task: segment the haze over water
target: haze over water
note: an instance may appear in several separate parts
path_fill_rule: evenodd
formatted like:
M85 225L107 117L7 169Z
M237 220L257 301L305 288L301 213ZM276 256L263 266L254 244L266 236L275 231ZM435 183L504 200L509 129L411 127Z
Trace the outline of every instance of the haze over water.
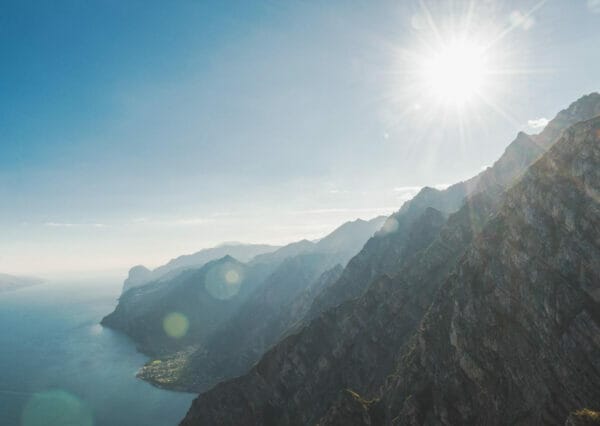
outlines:
M0 294L0 322L4 331L0 334L0 411L3 425L19 425L34 426L40 415L58 420L55 410L62 406L78 413L78 424L91 424L98 426L124 424L141 424L151 426L174 425L184 416L194 395L160 390L136 378L135 373L147 358L138 352L127 337L98 325L102 316L113 309L122 284L114 282L48 284ZM55 408L50 412L40 413L48 402Z

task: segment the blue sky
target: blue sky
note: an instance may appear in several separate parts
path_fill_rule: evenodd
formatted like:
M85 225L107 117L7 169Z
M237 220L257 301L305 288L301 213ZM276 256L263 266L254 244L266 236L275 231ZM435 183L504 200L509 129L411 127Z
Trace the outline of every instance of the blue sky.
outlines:
M92 273L102 270L125 271L130 264L144 263L154 267L174 256L226 241L282 243L305 237L316 238L346 220L393 212L422 185L443 185L467 178L493 162L519 130L537 132L527 122L550 117L581 95L599 89L600 2L593 0L530 2L476 1L475 19L481 28L499 33L509 30L494 47L499 62L509 62L511 69L525 71L497 78L493 104L475 102L460 118L456 111L435 109L419 96L408 95L403 52L417 50L429 30L421 25L424 7L441 27L458 23L470 2L350 1L120 1L4 1L0 1L0 195L0 271L49 275Z

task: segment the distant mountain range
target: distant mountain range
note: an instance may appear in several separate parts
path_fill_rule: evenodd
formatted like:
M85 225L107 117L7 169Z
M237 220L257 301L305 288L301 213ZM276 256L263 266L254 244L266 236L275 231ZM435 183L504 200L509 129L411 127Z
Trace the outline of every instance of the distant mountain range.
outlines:
M209 262L223 257L228 255L237 259L242 262L246 262L259 255L272 252L278 249L278 246L257 244L226 243L216 247L204 249L189 255L183 255L171 260L166 264L155 269L151 270L142 265L134 266L129 272L129 277L124 281L123 291L158 280L166 280L173 278L186 269L190 269L199 268Z
M202 251L194 259L206 259L210 254L227 252L248 254L251 250L261 252L246 264L229 255L197 267L191 267L190 258L185 258L188 266L181 268L182 262L173 261L155 271L163 274L158 280L143 282L124 291L114 312L104 318L101 324L123 331L135 341L140 350L151 355L171 358L153 361L141 372L144 378L165 387L188 388L195 379L181 375L182 361L206 351L219 341L218 334L229 336L228 330L246 330L245 337L253 336L258 339L254 344L248 339L249 350L257 357L284 331L283 325L295 323L308 308L312 299L308 297L303 308L297 306L294 312L285 310L285 306L295 300L301 294L313 294L310 287L326 284L319 280L321 275L338 264L344 265L383 224L386 217L379 217L368 221L358 220L344 224L317 242L301 240L265 254L266 246L242 246L230 245ZM171 313L182 315L187 323L186 334L175 339L164 331L164 319ZM231 348L237 360L245 367L248 354L242 354L241 348ZM263 331L275 334L267 336L256 331L251 325L269 326ZM278 314L284 322L269 323L270 316ZM229 356L226 351L219 356ZM240 369L232 366L232 372ZM178 368L173 367L176 359ZM224 377L220 371L217 377ZM233 285L236 291L230 291Z
M181 425L459 425L586 424L600 408L600 116L600 95L596 93L583 97L558 114L539 135L519 134L495 164L475 177L441 191L426 187L386 221L383 227L344 268L339 277L323 287L314 298L302 327L291 330L243 375L223 382L199 395Z
M5 274L0 273L0 293L4 292L17 290L21 288L42 284L44 281L38 278L16 276Z

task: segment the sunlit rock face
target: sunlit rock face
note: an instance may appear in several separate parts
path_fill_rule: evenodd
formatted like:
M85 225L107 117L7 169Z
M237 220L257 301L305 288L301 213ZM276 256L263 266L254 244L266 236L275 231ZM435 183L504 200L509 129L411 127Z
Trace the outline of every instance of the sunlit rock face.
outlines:
M561 143L573 147L541 154L528 135L518 135L516 146L491 174L468 181L466 202L439 227L432 242L418 250L412 261L399 266L399 271L392 276L361 282L346 281L352 301L337 287L339 298L321 311L309 325L275 345L248 374L220 384L199 396L181 424L186 425L218 424L223 425L459 424L503 424L509 411L515 424L564 424L569 412L580 408L575 402L595 408L598 389L598 307L594 296L600 277L595 265L600 256L597 222L597 192L599 163L597 129L588 127L578 134L588 135L588 149L583 149L576 136ZM367 249L374 239L347 265L346 272L360 256L363 270L375 271L380 258L369 259ZM497 227L500 216L513 226L511 244L502 244L505 229ZM584 362L587 379L577 371L578 362ZM546 161L558 167L533 171ZM538 263L546 259L554 263L548 270ZM494 277L502 277L503 288L495 288ZM575 214L572 207L580 205L585 213ZM590 196L570 199L571 192ZM347 397L347 388L353 390L357 397ZM575 108L585 114L595 108ZM370 276L354 274L359 281ZM416 220L425 220L422 209ZM510 365L517 359L524 367ZM585 254L592 248L593 261ZM578 179L585 184L571 187ZM463 288L458 294L447 289ZM530 170L526 168L544 155ZM516 388L518 397L509 396ZM541 357L534 349L542 347ZM436 209L441 218L447 215ZM483 363L479 356L489 357Z

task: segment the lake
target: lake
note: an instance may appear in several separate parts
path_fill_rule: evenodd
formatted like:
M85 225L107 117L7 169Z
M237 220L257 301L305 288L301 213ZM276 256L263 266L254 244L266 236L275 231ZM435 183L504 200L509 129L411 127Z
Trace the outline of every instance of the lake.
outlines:
M84 282L60 284L51 283L0 294L0 425L47 426L112 426L127 425L168 426L175 425L182 419L195 395L161 390L137 379L134 375L147 359L126 336L98 325L101 318L113 310L122 285L118 282Z

